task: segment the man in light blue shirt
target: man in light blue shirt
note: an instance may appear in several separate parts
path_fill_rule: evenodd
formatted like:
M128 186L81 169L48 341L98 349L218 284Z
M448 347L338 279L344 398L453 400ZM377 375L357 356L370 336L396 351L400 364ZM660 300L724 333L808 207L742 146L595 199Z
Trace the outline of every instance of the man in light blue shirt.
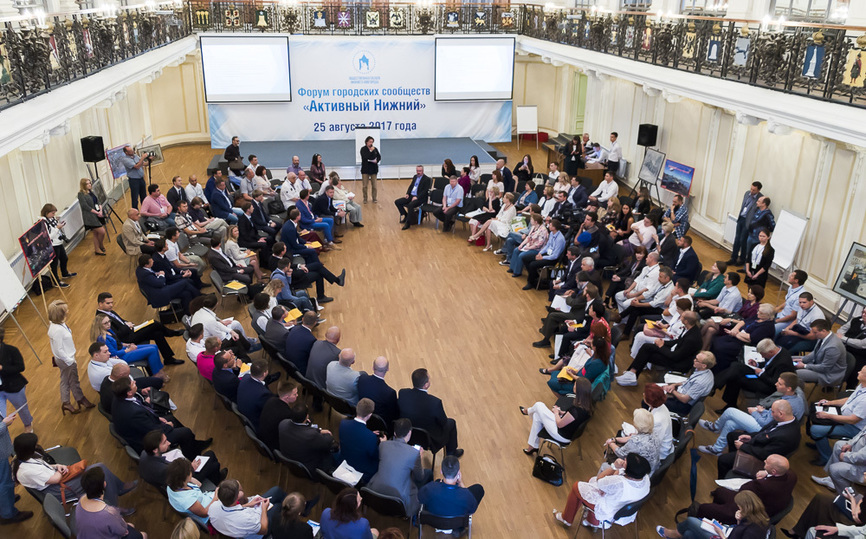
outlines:
M562 254L566 246L565 238L561 232L561 222L556 219L552 219L549 225L549 234L547 242L539 251L534 260L527 265L528 278L527 283L522 290L529 290L535 288L538 283L539 273L542 267L555 265Z
M437 219L443 222L443 232L448 232L453 226L454 222L454 218L463 204L463 189L458 184L456 175L449 180L449 185L444 188L442 202L442 208L435 212L434 215Z
M716 298L711 300L698 300L696 307L704 320L716 314L720 315L724 315L738 312L742 306L742 296L737 286L740 281L740 276L735 272L730 272L725 274L724 287Z
M130 146L125 146L123 150L124 155L120 160L126 171L132 202L132 208L138 209L140 201L144 201L146 195L145 191L146 187L144 179L144 171L143 167L148 164L150 158L143 158L135 154L134 149Z
M805 271L797 269L789 274L788 279L789 288L786 294L785 302L776 307L777 314L775 328L775 332L777 337L791 322L797 318L799 303L799 296L804 290L804 285L809 276Z

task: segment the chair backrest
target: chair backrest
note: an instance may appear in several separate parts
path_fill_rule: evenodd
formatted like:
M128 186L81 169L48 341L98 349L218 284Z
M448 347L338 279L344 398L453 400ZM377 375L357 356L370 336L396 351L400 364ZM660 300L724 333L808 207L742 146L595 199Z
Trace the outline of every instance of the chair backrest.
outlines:
M488 182L492 179L492 174L488 173L484 173L479 176L479 183L484 185L486 190L486 186Z
M443 198L444 190L441 188L432 190L429 196L429 203L441 203Z
M610 329L611 335L611 347L615 350L618 345L623 337L623 328L618 324L614 324L616 325L611 325Z
M436 515L425 510L423 505L419 513L418 522L419 527L423 525L427 525L439 529L456 529L467 528L471 526L472 515L450 516L442 516Z
M520 180L522 181L518 181L516 188L516 193L518 194L522 194L525 189L526 183L528 182Z
M846 371L845 376L840 383L840 388L842 383L849 379L852 374L856 364L856 358L851 352L847 352L846 359Z
M211 281L215 288L221 296L224 296L223 291L224 283L221 277L216 270L211 270L209 276Z
M689 413L688 420L688 426L690 429L694 429L705 411L705 407L703 399L701 399L693 405Z
M449 184L449 179L444 177L436 177L434 180L433 185L434 189L444 189L445 186Z
M103 415L110 423L112 420L112 415L105 410L100 401L98 404L97 402L97 408L101 415Z
M46 495L42 502L43 511L49 519L54 527L58 530L63 537L68 539L72 537L72 531L66 519L66 515L63 507L58 499L52 495Z
M661 461L655 473L652 474L651 479L651 487L655 487L662 481L664 477L676 458L675 452L671 452L671 454Z
M325 390L323 392L325 400L331 407L335 411L344 416L350 417L356 415L356 407L347 401Z
M182 252L186 251L187 248L189 248L190 242L188 237L186 233L181 231L178 236L177 243L178 249Z
M353 486L341 480L336 478L320 469L315 470L316 477L329 491L335 495L339 494L341 491L347 487L351 487Z
M653 495L653 490L650 488L650 492L642 499L625 505L616 513L613 519L615 521L637 514L640 509L648 500Z
M688 446L692 441L694 436L694 431L690 429L691 430L686 431L684 435L680 436L679 440L676 445L674 452L676 461L685 453Z
M242 423L245 428L248 427L252 429L253 425L249 419L241 413L236 403L233 402L231 406L233 413L240 419Z
M292 474L302 479L307 479L311 481L316 481L316 479L307 467L302 463L298 461L292 460L287 457L278 450L273 451L277 461L284 463Z
M382 417L376 414L372 414L366 423L367 428L371 431L378 431L382 433L389 433L390 429Z
M794 502L793 495L787 506L776 514L770 516L770 523L773 527L777 524L786 516L792 511Z
M122 251L125 255L127 252L125 246L125 244L122 238L122 235L116 233L115 240L118 246Z
M127 441L117 433L116 429L114 427L113 423L109 423L109 431L112 437L113 437L120 443L124 446L129 445Z
M254 430L249 426L245 424L245 431L249 438L253 441L257 448L260 453L264 456L275 462L278 462L274 454L268 446L258 438Z
M429 432L422 428L417 427L413 427L411 433L410 439L408 443L410 445L417 445L426 450L432 450L432 438L429 433Z
M606 395L610 390L612 374L612 371L615 364L615 348L612 348L612 356L609 362L609 368L601 372L593 381L591 385L591 397L595 403L605 399Z
M698 269L695 275L696 275L696 278L701 275L701 274L703 271L703 267L702 263L699 262L698 265Z
M361 487L360 492L362 499L366 505L380 515L388 517L408 518L407 511L401 498L393 496L378 493L366 487Z

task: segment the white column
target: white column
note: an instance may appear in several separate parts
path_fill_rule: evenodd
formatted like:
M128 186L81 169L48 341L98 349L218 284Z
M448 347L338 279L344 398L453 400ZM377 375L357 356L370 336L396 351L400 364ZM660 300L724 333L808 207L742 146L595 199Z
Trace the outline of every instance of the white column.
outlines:
M769 12L770 0L728 0L728 9L726 15L729 18L743 18L757 20L763 19Z

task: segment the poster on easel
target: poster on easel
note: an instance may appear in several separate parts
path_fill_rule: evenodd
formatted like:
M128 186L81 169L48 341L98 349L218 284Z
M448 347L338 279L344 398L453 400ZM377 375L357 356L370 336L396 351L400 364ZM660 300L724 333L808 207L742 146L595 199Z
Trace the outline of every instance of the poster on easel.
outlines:
M32 277L36 278L56 257L46 223L43 219L32 225L23 235L19 237L19 242L23 252L27 265Z
M845 298L854 302L859 305L866 305L866 246L860 243L854 242L849 250L849 252L833 287L833 291Z

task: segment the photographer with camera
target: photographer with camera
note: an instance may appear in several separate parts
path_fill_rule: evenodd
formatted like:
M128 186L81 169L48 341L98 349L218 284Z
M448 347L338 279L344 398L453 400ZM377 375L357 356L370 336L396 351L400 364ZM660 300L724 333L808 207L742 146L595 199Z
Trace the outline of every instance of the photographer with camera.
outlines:
M131 197L131 204L132 208L138 209L140 200L142 203L146 196L145 191L144 170L142 168L152 160L153 154L151 153L141 156L137 155L131 146L125 146L123 150L124 154L121 161L126 171Z

